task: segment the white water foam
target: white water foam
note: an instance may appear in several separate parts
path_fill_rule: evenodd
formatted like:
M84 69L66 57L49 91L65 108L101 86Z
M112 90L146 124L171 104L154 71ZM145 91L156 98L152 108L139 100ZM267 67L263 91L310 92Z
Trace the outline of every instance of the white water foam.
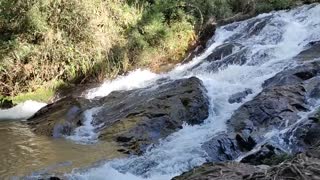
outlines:
M34 101L30 101L30 100L23 103L17 105L9 109L0 110L0 120L22 120L30 118L32 116L39 110L47 104L38 102Z
M156 80L157 75L148 70L143 70L139 69L132 72L131 72L126 76L121 76L112 81L107 81L100 86L100 87L90 90L86 97L90 99L97 97L107 96L110 92L114 91L123 90L129 90L144 87L151 84L155 80Z
M87 110L83 113L84 115L84 119L83 126L81 126L75 129L73 133L73 135L65 137L68 139L72 140L76 142L88 144L86 143L93 143L97 142L97 139L98 135L95 131L95 130L97 127L92 125L92 123L94 116L99 110L101 108L94 108Z
M134 180L147 179L156 180L161 179L166 180L205 162L207 157L206 153L202 150L201 145L219 132L224 131L226 127L225 123L236 109L240 107L242 103L230 104L227 99L235 93L240 92L248 88L253 89L253 94L248 96L244 101L245 102L251 99L262 90L261 86L264 81L295 62L291 59L304 49L305 45L312 41L318 40L320 36L319 25L320 27L320 5L315 7L311 6L307 6L287 12L283 11L272 14L259 15L256 19L262 19L270 16L270 20L264 28L256 34L249 36L245 36L254 31L254 29L244 29L252 20L234 24L219 28L216 33L215 43L211 45L203 55L194 59L195 60L185 65L179 66L171 72L161 76L173 79L177 79L195 76L202 80L208 92L207 94L210 99L210 113L209 117L203 124L194 126L184 125L183 129L162 140L159 144L152 147L142 156L115 160L108 162L101 166L89 169L86 171L76 171L66 176L71 179L108 179L113 180L130 179ZM240 43L250 50L245 54L248 60L245 65L231 65L216 72L209 72L189 69L204 60L214 48L224 42L229 42ZM102 87L95 90L89 93L88 97L92 97L106 95L114 90L139 88L151 84L157 77L146 72L144 77L133 73L126 77L122 77L117 80L105 83ZM231 30L227 30L231 26L237 26Z

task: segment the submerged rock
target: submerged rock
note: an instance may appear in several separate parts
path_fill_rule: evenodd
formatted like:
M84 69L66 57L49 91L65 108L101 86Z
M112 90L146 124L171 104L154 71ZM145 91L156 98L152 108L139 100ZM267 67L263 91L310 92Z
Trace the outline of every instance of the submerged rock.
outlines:
M183 122L192 125L202 123L208 116L208 109L209 103L203 86L201 81L194 77L178 80L171 82L165 82L156 87L139 89L127 91L116 91L103 98L92 100L88 100L81 98L76 98L68 97L45 107L39 111L36 115L28 120L28 124L32 127L35 133L51 136L62 135L71 135L77 127L81 126L85 120L84 111L89 110L93 107L97 109L93 116L91 124L96 127L95 131L99 134L99 139L107 141L115 141L122 146L121 152L139 154L145 151L148 145L152 144L174 132L182 128Z
M245 91L240 92L233 95L228 99L228 102L232 104L234 103L238 103L242 102L242 100L248 96L248 95L253 93L252 90L253 89L247 89L249 88L245 89Z

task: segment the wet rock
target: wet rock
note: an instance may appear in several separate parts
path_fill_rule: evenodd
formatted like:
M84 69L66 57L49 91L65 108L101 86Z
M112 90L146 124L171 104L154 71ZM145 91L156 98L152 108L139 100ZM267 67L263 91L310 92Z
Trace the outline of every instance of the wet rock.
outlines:
M202 148L207 152L208 156L209 156L208 161L212 162L216 162L233 160L238 157L241 153L239 149L238 144L235 139L232 139L232 136L230 136L224 133L220 134L203 144Z
M82 125L82 115L81 117L82 112L94 105L90 101L83 98L77 97L71 97L71 96L62 99L52 104L50 104L41 109L32 117L27 120L27 124L32 128L35 133L43 135L50 136L59 137L63 135L71 135L72 131L77 127Z
M242 102L242 100L248 96L248 95L253 93L251 89L245 89L245 91L240 92L233 95L228 99L228 102L232 104L234 103L238 103Z
M235 43L228 43L221 45L214 49L212 53L206 58L206 61L214 61L222 59L227 56L231 55L234 51L237 48L241 48L242 46L241 44Z
M300 53L297 57L297 59L301 60L302 61L308 61L316 59L319 59L320 57L320 41L315 41L317 42L313 42L309 43L309 48L308 48Z
M220 69L225 68L229 66L234 64L241 65L245 64L247 62L247 58L246 53L247 53L247 49L242 46L241 44L233 43L227 43L218 47L201 63L196 66L193 67L194 70L202 70L214 72L218 71Z
M253 100L245 103L233 113L231 117L227 122L227 132L228 136L219 138L215 137L204 144L205 149L209 157L208 158L209 161L218 161L231 160L251 150L265 138L266 133L275 130L280 131L292 125L292 127L301 118L300 113L309 111L311 98L318 99L319 95L318 91L320 87L320 61L315 61L300 65L292 69L284 70L268 80L263 85L263 91L256 96ZM315 144L318 137L318 133L319 125L310 123L304 126L299 123L299 127L293 128L289 135L296 134L293 139L291 136L285 136L281 137L286 145L295 152L301 152ZM269 155L272 151L265 146L258 159L249 160L253 164L261 163L259 159L262 159L262 156ZM220 154L221 158L217 158Z
M162 85L152 90L134 90L130 92L116 92L100 100L105 102L100 112L96 114L96 117L94 121L95 124L104 124L100 134L100 139L110 140L111 139L116 141L120 144L125 147L123 151L138 153L138 154L144 151L149 144L154 143L161 138L163 138L181 128L183 123L187 123L192 125L202 123L208 116L208 106L209 104L206 95L204 95L204 88L201 83L201 81L196 78L191 78L187 79L184 79Z
M269 15L271 16L268 16L260 18L255 18L248 20L244 28L241 28L241 31L240 31L232 36L228 38L229 41L236 40L243 38L245 39L258 34L263 30L266 25L270 24L270 22L272 18L273 15ZM232 23L231 27L236 25ZM231 28L228 26L224 27L227 28ZM277 39L280 40L280 39L281 38Z
M259 165L264 164L271 165L278 164L284 161L287 154L280 149L270 144L263 144L258 151L245 157L240 161L243 163L247 163L253 165Z
M240 134L244 138L251 138L255 141L259 141L260 136L274 129L282 129L291 124L295 122L299 117L298 113L302 111L307 111L307 104L306 100L304 96L305 92L303 87L298 85L294 86L281 86L270 88L264 90L256 97L251 101L247 102L236 111L228 122L228 126L234 131Z
M124 148L119 150L120 152L139 154L145 151L148 145L155 143L161 138L163 138L176 131L182 128L183 122L192 125L202 123L208 116L208 109L209 103L203 86L201 81L194 77L173 81L161 81L158 86L139 89L128 91L116 91L105 97L93 100L88 100L81 98L68 97L54 103L43 108L33 117L28 120L28 123L36 133L49 136L59 136L72 134L74 129L82 125L85 118L83 112L92 108L98 109L93 115L92 124L97 127L95 131L99 133L99 139L106 141L115 141Z
M320 65L319 61L315 61L317 62L312 62L306 63L295 68L286 70L280 73L264 82L263 87L264 88L279 86L283 86L292 85L302 84L306 87L309 83L304 81L310 80L315 77L320 75Z
M318 114L314 114L309 117L307 121L299 123L298 124L283 135L283 139L285 139L286 144L288 144L292 152L295 153L303 152L310 148L315 146L319 144L320 142L320 125L319 121L320 117Z

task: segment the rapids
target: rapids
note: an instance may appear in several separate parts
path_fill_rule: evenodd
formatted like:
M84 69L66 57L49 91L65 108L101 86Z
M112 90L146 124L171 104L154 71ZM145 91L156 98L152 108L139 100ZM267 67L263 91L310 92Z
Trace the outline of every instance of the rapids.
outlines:
M107 81L97 88L92 89L86 94L86 98L90 99L107 95L113 91L120 90L129 90L146 87L152 87L157 85L158 80L163 79L175 80L194 76L202 80L207 92L210 102L210 109L209 116L202 125L184 125L182 129L166 138L162 139L160 143L149 147L146 153L141 156L134 156L100 162L93 166L91 160L86 168L74 169L69 173L63 175L69 179L81 179L140 180L146 179L155 180L166 180L171 178L206 162L207 156L206 152L201 148L202 144L218 133L226 130L226 122L236 110L244 103L250 100L262 91L262 85L265 81L286 68L294 67L297 63L294 58L311 42L320 41L320 5L307 5L288 11L282 11L263 14L251 19L242 22L238 22L218 28L208 47L204 53L187 64L179 65L169 73L155 74L147 70L137 70L130 73L126 76L122 76L112 81ZM91 122L96 109L91 109L86 112L87 119L83 126L76 129L74 135L65 138L78 143L76 147L81 146L80 151L83 146L96 146L91 144L97 141L97 135ZM30 104L26 107L33 107L25 112L20 109L26 105L24 104L8 110L0 110L0 119L24 119L29 117L44 105L34 106ZM225 43L240 44L242 48L234 48L231 55L225 56L216 61L211 61L207 59L217 47ZM228 99L234 94L245 90L251 88L253 93L249 95L240 103L229 104ZM243 59L243 63L236 62L220 65L225 59L240 52ZM7 152L19 144L1 146L0 152ZM43 145L28 148L30 154L42 149ZM271 138L283 132L270 132L265 138ZM10 138L10 133L2 133L1 138ZM62 156L65 161L72 161L73 157ZM28 177L32 179L42 173L33 173ZM52 164L39 164L44 167ZM49 163L59 162L57 159ZM4 160L11 158L3 156ZM7 127L0 124L0 128ZM99 160L106 159L99 156ZM315 107L320 105L315 103Z

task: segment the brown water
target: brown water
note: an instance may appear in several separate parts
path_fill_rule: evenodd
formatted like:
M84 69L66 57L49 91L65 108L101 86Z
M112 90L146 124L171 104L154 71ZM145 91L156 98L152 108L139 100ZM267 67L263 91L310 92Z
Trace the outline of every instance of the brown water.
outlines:
M35 135L28 127L28 126L16 121L0 121L0 179L9 179L13 177L21 177L39 173L61 174L62 173L69 172L73 169L87 167L96 162L103 159L106 160L121 156L115 149L117 147L113 144L102 143L91 145L82 145L63 139L57 139Z

